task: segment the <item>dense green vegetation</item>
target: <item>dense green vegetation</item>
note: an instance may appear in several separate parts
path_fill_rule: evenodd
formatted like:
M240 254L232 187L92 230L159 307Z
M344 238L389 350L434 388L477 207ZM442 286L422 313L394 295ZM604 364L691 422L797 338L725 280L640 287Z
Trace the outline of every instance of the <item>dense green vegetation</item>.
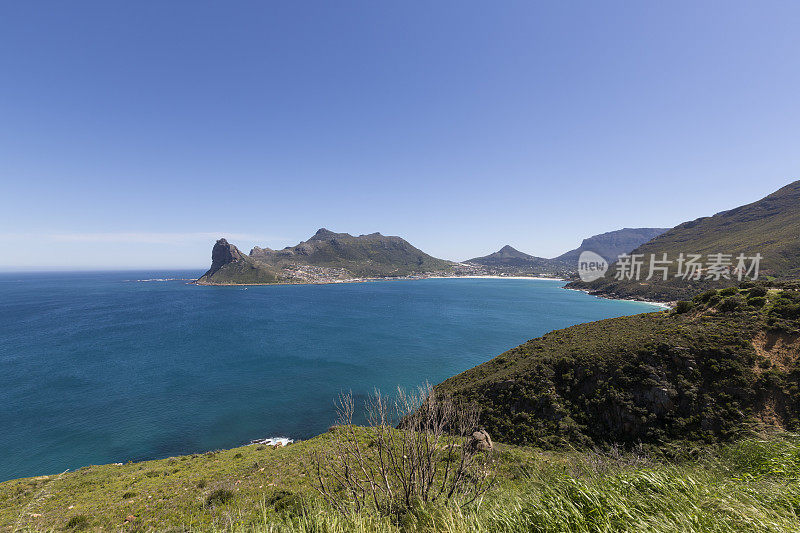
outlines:
M634 250L632 254L642 254L647 261L653 253L658 259L665 253L672 259L676 259L680 253L706 255L720 253L736 255L744 252L748 257L760 252L762 256L760 279L800 279L800 181L795 181L772 194L756 202L714 215L683 223ZM735 283L727 280L716 282L708 280L690 281L674 277L677 268L676 264L670 272L670 278L666 281L657 276L652 280L613 280L615 269L613 265L605 278L590 283L576 282L568 287L592 291L604 295L623 298L643 298L667 301L686 299L699 292L712 288L718 288Z
M727 440L765 429L798 429L800 410L800 376L798 334L800 323L800 298L797 291L755 288L710 290L670 311L605 320L547 333L442 383L436 389L481 404L483 425L499 441L550 447L568 444L586 446L610 443L636 443L663 444L677 441L708 442Z

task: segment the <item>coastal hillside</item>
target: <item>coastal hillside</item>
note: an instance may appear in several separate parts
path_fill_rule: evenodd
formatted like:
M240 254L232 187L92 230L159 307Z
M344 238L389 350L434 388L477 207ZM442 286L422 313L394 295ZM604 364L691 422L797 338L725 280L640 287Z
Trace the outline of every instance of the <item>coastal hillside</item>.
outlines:
M640 254L648 262L652 253L659 259L665 254L674 261L682 254L699 254L705 262L710 254L729 254L735 259L740 253L750 257L761 254L759 278L795 279L800 277L800 181L796 181L760 200L731 210L683 223L635 249L631 254ZM711 279L707 270L703 270L699 280L690 280L677 277L679 267L676 262L671 265L667 281L657 274L652 280L646 280L647 269L640 279L615 279L615 265L612 265L605 277L589 283L575 282L567 287L589 291L599 295L624 298L637 298L670 301L685 299L698 292L733 284L739 280Z
M383 235L379 233L356 236L345 233L337 233L321 228L311 238L296 245L279 250L255 247L246 256L233 246L229 252L224 249L230 246L223 238L217 242L212 253L212 268L197 281L202 284L322 282L371 277L397 277L436 272L448 273L453 270L455 263L430 256L399 237ZM214 259L216 253L220 261Z
M335 450L334 431L287 447L255 445L148 461L89 466L74 471L0 482L0 531L221 531L279 533L311 532L348 533L355 531L389 533L446 531L451 533L542 531L557 533L608 531L637 533L641 531L676 532L712 531L719 533L750 531L792 533L800 529L797 507L800 503L800 444L796 436L785 436L768 441L750 440L698 450L672 450L688 459L669 460L658 454L560 450L550 451L500 444L490 453L494 483L479 504L462 506L457 502L419 507L398 519L379 515L373 508L363 508L344 515L320 500L313 473L308 470L308 457ZM373 441L367 428L351 428L367 449Z
M669 230L669 228L625 228L597 235L584 239L579 247L569 251L553 259L570 265L575 270L580 254L585 251L591 251L598 254L610 263L614 262L619 255L626 254Z
M266 265L257 262L243 253L235 246L231 244L225 239L221 238L215 244L212 250L212 264L208 271L197 280L197 284L248 284L277 283L286 279L277 270Z
M554 446L567 444L592 445L607 443L661 443L681 440L707 442L726 440L757 430L798 429L800 410L800 292L755 286L749 289L730 288L701 294L689 302L681 302L675 310L598 321L548 333L439 384L438 390L482 405L482 423L495 438L504 442Z

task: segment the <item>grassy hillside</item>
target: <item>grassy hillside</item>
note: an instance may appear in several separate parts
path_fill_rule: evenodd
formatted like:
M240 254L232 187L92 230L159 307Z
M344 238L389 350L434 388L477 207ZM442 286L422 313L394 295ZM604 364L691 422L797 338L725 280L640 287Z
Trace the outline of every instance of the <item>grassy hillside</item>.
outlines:
M568 444L589 445L605 443L662 443L683 440L706 442L731 439L762 428L797 430L800 411L800 292L767 290L757 287L750 290L730 289L705 293L691 302L682 302L676 310L599 321L548 333L442 383L437 389L482 405L482 422L492 435L504 442L552 446Z
M121 465L92 466L63 474L0 482L0 530L68 531L91 530L133 531L323 531L332 533L358 531L545 532L644 531L667 532L714 531L790 532L800 530L800 442L792 435L768 441L751 440L725 446L688 450L675 460L644 453L549 451L502 445L493 454L498 483L479 505L418 508L398 522L364 511L343 517L321 503L304 472L303 459L310 451L330 445L330 435L282 448L250 446L217 452Z
M385 236L378 233L356 236L345 233L335 233L322 228L311 238L295 246L279 250L264 249L256 247L250 252L250 257L258 262L278 268L296 265L308 265L320 267L346 269L355 276L364 277L404 276L409 274L448 270L452 268L454 263L430 256L399 237Z
M680 253L706 255L720 253L737 255L743 253L749 256L759 253L764 257L761 263L761 278L795 279L800 278L800 181L795 181L772 194L756 202L714 215L683 223L634 250L633 254L642 254L648 261L652 253L659 259L666 252L671 259L676 259ZM613 265L605 278L589 283L575 282L568 287L594 291L599 294L625 298L648 298L668 301L688 298L700 291L730 285L732 281L717 282L706 280L688 282L674 277L677 267L672 267L669 280L613 280L615 269Z

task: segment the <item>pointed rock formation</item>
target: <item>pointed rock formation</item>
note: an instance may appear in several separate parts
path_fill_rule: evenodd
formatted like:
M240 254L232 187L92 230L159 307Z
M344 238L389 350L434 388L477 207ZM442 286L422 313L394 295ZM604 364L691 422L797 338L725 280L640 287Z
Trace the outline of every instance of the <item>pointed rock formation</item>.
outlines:
M202 285L213 284L255 284L276 283L281 281L281 276L273 269L266 265L259 264L243 253L235 246L231 244L224 238L219 238L212 249L212 263L210 269L195 282Z

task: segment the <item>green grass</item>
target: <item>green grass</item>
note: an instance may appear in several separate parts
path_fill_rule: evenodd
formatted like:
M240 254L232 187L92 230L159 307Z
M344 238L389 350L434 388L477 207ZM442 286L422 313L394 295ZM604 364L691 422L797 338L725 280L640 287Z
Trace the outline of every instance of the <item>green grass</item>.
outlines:
M419 507L396 522L369 512L344 517L325 506L316 496L309 479L303 475L302 458L308 452L329 442L329 434L279 449L250 446L221 452L122 465L93 466L62 475L14 480L0 484L0 531L24 530L221 531L290 531L327 532L372 531L601 532L605 531L708 532L748 531L785 532L800 530L800 437L787 435L769 440L752 440L695 449L685 448L668 458L639 451L621 452L615 448L604 453L570 450L547 451L501 444L494 454L500 481L480 504L461 509L455 506ZM209 481L204 489L197 486L200 479ZM137 495L123 499L128 491Z

